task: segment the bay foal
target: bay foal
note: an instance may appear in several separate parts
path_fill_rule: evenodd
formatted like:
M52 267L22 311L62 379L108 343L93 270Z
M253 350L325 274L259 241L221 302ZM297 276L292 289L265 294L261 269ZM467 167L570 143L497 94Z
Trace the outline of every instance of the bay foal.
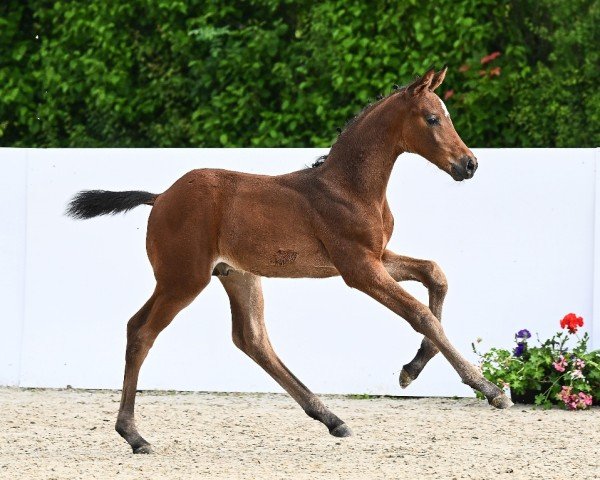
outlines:
M434 92L443 81L446 71L428 71L424 76L364 109L343 131L320 167L277 176L262 176L215 169L192 170L163 193L86 191L76 195L67 212L78 219L127 210L142 204L152 205L147 232L147 251L156 279L156 288L147 302L128 322L125 375L116 429L136 453L151 453L151 446L138 432L134 420L134 406L139 370L158 334L204 289L214 275L218 277L230 298L233 326L233 342L277 381L311 417L325 424L333 436L345 437L352 431L334 414L285 366L273 349L264 326L261 276L322 278L340 275L348 286L362 291L408 321L424 338L416 356L403 368L399 379L403 388L416 378L429 360L440 350L467 385L483 393L494 407L507 408L512 402L457 351L445 335L440 322L447 285L443 272L434 262L397 255L386 248L393 231L393 218L386 199L386 188L395 161L402 152L416 152L459 181L473 177L478 163L456 132L443 102ZM429 306L420 303L397 283L404 280L417 280L429 290Z

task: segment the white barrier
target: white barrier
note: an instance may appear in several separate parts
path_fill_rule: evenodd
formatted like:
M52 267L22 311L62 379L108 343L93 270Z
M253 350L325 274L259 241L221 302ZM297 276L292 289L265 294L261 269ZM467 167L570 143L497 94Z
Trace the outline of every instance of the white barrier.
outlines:
M120 388L123 375L126 321L143 304L153 289L153 277L145 253L145 230L149 207L140 207L127 214L80 222L63 216L66 203L77 190L94 188L161 192L186 171L204 166L273 174L295 170L311 163L323 149L202 149L198 150L122 149L1 150L0 233L1 291L0 384L34 387ZM596 348L600 347L600 251L594 257L595 238L600 238L594 210L600 208L600 169L596 149L535 150L480 150L475 151L481 165L474 179L459 184L418 156L405 154L398 159L387 193L397 226L389 248L403 254L436 260L446 272L450 287L444 310L445 331L457 347L474 360L469 344L477 337L485 339L481 347L510 346L514 332L525 327L545 337L557 330L560 317L573 310L584 317ZM264 279L267 324L276 350L294 373L316 392L424 395L471 395L442 356L436 357L416 382L403 392L396 379L403 364L413 357L421 340L406 322L338 279L320 280ZM282 391L270 377L234 347L231 341L228 299L218 281L214 282L160 335L142 370L139 388L224 391ZM410 291L426 302L426 291L418 284L406 284Z

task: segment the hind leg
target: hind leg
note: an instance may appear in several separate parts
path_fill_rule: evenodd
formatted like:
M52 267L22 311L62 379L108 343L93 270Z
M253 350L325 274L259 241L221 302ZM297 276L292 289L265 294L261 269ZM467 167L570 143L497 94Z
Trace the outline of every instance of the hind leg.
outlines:
M429 297L429 308L437 320L441 322L443 302L447 291L447 282L444 274L439 266L434 262L427 260L422 260L398 255L386 249L382 259L385 268L396 281L416 280L420 282L428 289ZM400 374L400 386L405 389L419 375L426 365L439 351L433 342L429 338L424 337L420 347L414 358L404 366Z
M275 353L268 337L264 320L262 291L260 277L252 274L229 269L226 276L221 275L219 278L225 288L230 300L233 324L232 329L234 344L258 364L293 397L309 416L325 424L333 436L344 437L351 435L351 431L344 422L331 412L283 363Z
M142 364L159 333L170 324L176 315L192 301L209 282L211 276L207 275L205 279L197 282L191 287L174 289L170 284L166 289L158 285L154 293L145 305L128 321L127 333L126 364L121 401L115 429L130 445L134 453L153 453L150 445L138 432L134 419L134 411L136 391L139 373Z

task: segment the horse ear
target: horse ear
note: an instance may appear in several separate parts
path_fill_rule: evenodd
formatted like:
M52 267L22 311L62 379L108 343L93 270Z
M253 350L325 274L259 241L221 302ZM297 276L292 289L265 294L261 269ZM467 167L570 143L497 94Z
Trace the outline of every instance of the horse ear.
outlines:
M434 75L430 85L429 88L430 91L433 91L439 87L442 83L443 82L448 68L445 66L442 70Z
M427 89L429 89L432 81L435 75L435 70L432 68L426 72L422 77L418 78L411 84L407 88L408 92L413 95L419 94Z

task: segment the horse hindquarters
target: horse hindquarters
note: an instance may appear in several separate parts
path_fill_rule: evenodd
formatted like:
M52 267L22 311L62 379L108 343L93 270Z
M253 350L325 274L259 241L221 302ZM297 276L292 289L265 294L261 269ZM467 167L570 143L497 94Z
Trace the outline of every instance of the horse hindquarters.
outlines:
M147 236L147 252L158 284L170 289L175 289L180 296L197 290L198 286L208 281L218 257L218 226L220 222L222 189L218 177L213 173L196 170L187 173L156 199L148 221Z

